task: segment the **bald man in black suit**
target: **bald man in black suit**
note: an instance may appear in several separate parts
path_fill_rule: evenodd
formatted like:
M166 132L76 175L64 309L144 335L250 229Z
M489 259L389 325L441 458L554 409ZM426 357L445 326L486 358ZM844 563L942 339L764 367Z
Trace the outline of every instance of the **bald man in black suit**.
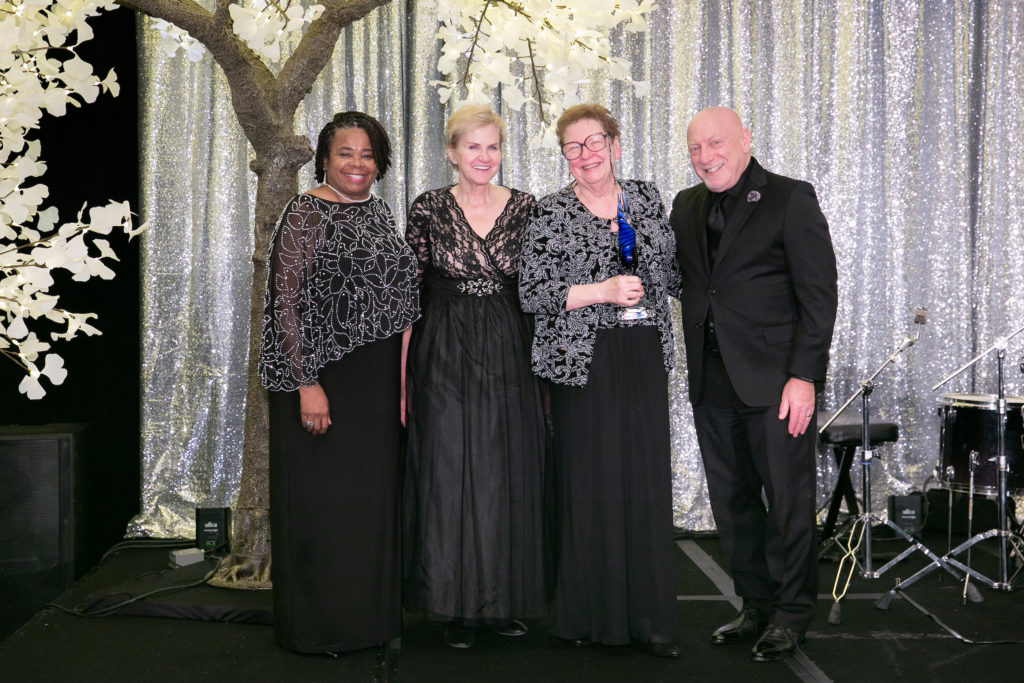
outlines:
M677 256L683 277L681 299L691 401L713 512L737 593L744 601L739 616L711 634L715 644L757 639L750 656L755 661L773 661L792 656L804 637L817 596L815 417L815 393L825 379L837 305L837 273L827 224L811 184L766 172L751 155L751 134L731 108L715 107L700 111L688 125L687 135L691 164L702 182L677 194L669 217L676 236Z

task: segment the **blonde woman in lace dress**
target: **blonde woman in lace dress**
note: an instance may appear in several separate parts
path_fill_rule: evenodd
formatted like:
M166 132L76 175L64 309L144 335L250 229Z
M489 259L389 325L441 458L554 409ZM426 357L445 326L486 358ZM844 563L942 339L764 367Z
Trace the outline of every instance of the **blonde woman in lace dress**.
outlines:
M522 635L527 629L518 619L543 616L546 611L542 505L544 460L543 412L539 386L529 368L530 320L519 310L517 276L523 231L535 202L531 195L492 183L501 163L504 123L486 106L468 105L454 113L447 124L447 157L459 176L455 185L422 193L411 206L406 236L418 259L424 315L413 331L408 365L408 462L406 476L406 602L447 625L443 640L452 647L465 648L474 644L477 625L488 625L502 635Z

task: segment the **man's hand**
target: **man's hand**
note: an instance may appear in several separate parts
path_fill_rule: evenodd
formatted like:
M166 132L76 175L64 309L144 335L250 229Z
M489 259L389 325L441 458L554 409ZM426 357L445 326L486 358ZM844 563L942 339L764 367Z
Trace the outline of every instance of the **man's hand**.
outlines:
M789 418L788 431L791 436L796 437L802 435L806 430L815 411L815 395L813 383L797 378L790 378L784 387L781 398L778 419L783 420Z

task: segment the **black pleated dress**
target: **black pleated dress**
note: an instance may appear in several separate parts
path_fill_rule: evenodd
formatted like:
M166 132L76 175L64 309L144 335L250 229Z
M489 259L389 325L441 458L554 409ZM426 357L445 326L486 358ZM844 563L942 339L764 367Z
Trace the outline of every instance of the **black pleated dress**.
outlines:
M516 279L521 232L534 199L514 190L503 214L485 239L473 233L448 188L422 194L411 208L407 236L424 269L423 316L414 328L409 354L409 438L405 492L406 528L406 603L436 618L469 623L502 623L514 618L540 617L546 614L544 531L544 453L543 410L539 386L529 367L530 325L519 308Z
M671 507L670 428L668 414L667 374L662 361L660 336L654 326L604 328L598 331L588 382L583 388L553 383L550 388L552 417L555 427L554 447L557 539L557 573L552 634L568 640L583 639L608 645L676 642L681 638L675 594Z

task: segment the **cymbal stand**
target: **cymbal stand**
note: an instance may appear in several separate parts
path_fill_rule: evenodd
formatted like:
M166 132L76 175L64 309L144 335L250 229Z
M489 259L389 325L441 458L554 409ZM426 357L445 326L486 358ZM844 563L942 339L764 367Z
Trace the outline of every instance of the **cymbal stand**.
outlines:
M898 347L868 379L861 382L859 387L833 415L819 429L820 434L860 395L862 404L862 439L861 450L863 511L852 523L855 529L857 524L863 524L863 560L853 557L853 562L861 567L862 578L873 579L879 577L915 551L923 552L934 564L941 567L959 580L961 576L941 558L891 520L871 513L870 465L873 459L873 451L870 441L870 396L874 388L874 380L891 364L897 361L900 354L916 342L916 337L909 336L904 338ZM872 526L876 523L886 525L909 544L907 548L876 571L872 565ZM829 619L831 623L838 623L838 606L841 596L834 595L836 602ZM845 557L840 563L837 573L837 585L844 569Z
M997 445L998 529L993 529L977 534L944 555L941 564L933 562L898 584L876 602L877 606L883 609L887 608L895 593L914 583L937 567L951 565L964 572L964 595L971 596L973 587L968 582L970 576L994 589L1010 591L1012 587L1008 573L1008 546L1012 546L1012 552L1020 557L1024 551L1024 541L1019 534L1007 528L1006 507L1008 468L1005 448L1006 407L1003 372L1006 344L1009 339L1024 331L1023 326L1006 337L998 337L991 346L931 388L934 391L974 365L993 350L997 351ZM970 567L970 549L979 542L994 537L998 538L1000 546L999 561L999 575L997 579L991 579ZM955 558L965 551L969 552L966 565ZM973 502L973 489L969 494Z

